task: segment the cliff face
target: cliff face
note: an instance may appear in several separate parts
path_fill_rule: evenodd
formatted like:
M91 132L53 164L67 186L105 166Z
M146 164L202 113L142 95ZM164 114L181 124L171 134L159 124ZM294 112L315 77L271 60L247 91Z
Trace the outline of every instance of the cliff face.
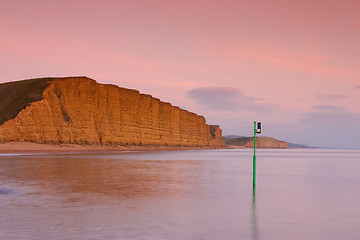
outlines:
M14 111L0 109L0 114L7 113L0 126L0 142L13 141L27 141L45 143L104 144L137 145L162 145L203 146L219 146L224 144L220 127L207 125L204 117L195 114L171 105L149 95L141 94L137 91L123 88L113 85L98 84L94 80L84 77L69 78L39 79L37 83L42 87L28 93L23 91L22 95L30 95L36 91L36 98L27 99ZM6 101L16 105L18 100L14 101L2 96L1 105ZM4 84L0 84L0 94L4 89ZM27 81L14 82L19 85ZM8 88L12 83L7 83Z

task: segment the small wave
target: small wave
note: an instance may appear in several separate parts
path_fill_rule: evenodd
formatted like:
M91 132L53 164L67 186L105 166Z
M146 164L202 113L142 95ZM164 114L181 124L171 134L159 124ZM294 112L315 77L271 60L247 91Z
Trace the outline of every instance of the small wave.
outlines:
M7 195L14 194L17 193L13 190L5 188L0 188L0 195Z

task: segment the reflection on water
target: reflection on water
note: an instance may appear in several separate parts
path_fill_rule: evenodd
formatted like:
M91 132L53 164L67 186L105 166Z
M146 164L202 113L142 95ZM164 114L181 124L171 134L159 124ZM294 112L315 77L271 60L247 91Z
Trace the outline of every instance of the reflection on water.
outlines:
M167 151L159 152L116 153L102 154L82 154L0 155L0 239L80 239L253 239L355 239L360 235L360 206L356 200L360 198L360 151L330 150L259 150L257 160L257 190L252 192L252 149L244 150Z
M29 157L18 159L13 159L7 163L6 171L1 171L1 179L8 181L14 181L26 185L32 185L41 188L44 192L58 195L81 194L86 196L93 195L99 195L109 197L119 197L123 198L144 197L151 195L165 194L176 194L182 191L183 187L190 186L186 181L192 181L195 176L188 176L192 178L182 178L178 176L184 172L191 173L201 168L202 162L200 161L190 163L186 161L136 161L123 159L120 161L116 161L104 159L92 159L90 155L86 158L77 158L74 160L71 156L67 159L48 156L44 156L40 158L34 157Z
M256 208L256 190L253 189L252 200L252 209L251 207L252 213L252 221L251 219L252 225L252 240L258 240L260 239L258 235L257 217Z

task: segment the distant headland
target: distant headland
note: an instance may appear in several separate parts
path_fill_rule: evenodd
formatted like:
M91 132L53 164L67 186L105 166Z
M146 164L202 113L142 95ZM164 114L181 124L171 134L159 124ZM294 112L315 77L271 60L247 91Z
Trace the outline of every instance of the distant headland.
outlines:
M224 136L224 140L227 145L231 146L235 146L247 148L254 148L253 137L244 137L232 135L229 136ZM278 140L274 138L270 137L266 137L260 136L262 137L255 137L257 138L256 147L259 148L288 148L288 146L287 142Z
M302 144L296 144L283 141L271 137L263 136L259 136L255 138L257 139L256 146L258 148L273 148L277 149L294 148L316 148L314 147ZM235 135L224 135L223 138L225 142L226 145L230 147L245 148L253 148L254 146L253 141L253 137L247 137Z

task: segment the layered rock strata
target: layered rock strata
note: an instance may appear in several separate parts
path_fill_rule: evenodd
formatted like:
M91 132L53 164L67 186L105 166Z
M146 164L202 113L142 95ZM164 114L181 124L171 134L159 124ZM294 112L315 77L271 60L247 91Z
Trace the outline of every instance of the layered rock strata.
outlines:
M0 108L0 114L5 117L0 118L0 142L17 141L25 141L41 143L107 144L116 145L158 145L181 146L224 146L221 129L214 125L207 125L204 117L179 108L146 94L141 94L136 90L127 89L107 84L99 84L95 81L86 77L70 77L68 78L53 78L26 80L12 83L0 84L0 96L1 106L5 103L8 107Z

